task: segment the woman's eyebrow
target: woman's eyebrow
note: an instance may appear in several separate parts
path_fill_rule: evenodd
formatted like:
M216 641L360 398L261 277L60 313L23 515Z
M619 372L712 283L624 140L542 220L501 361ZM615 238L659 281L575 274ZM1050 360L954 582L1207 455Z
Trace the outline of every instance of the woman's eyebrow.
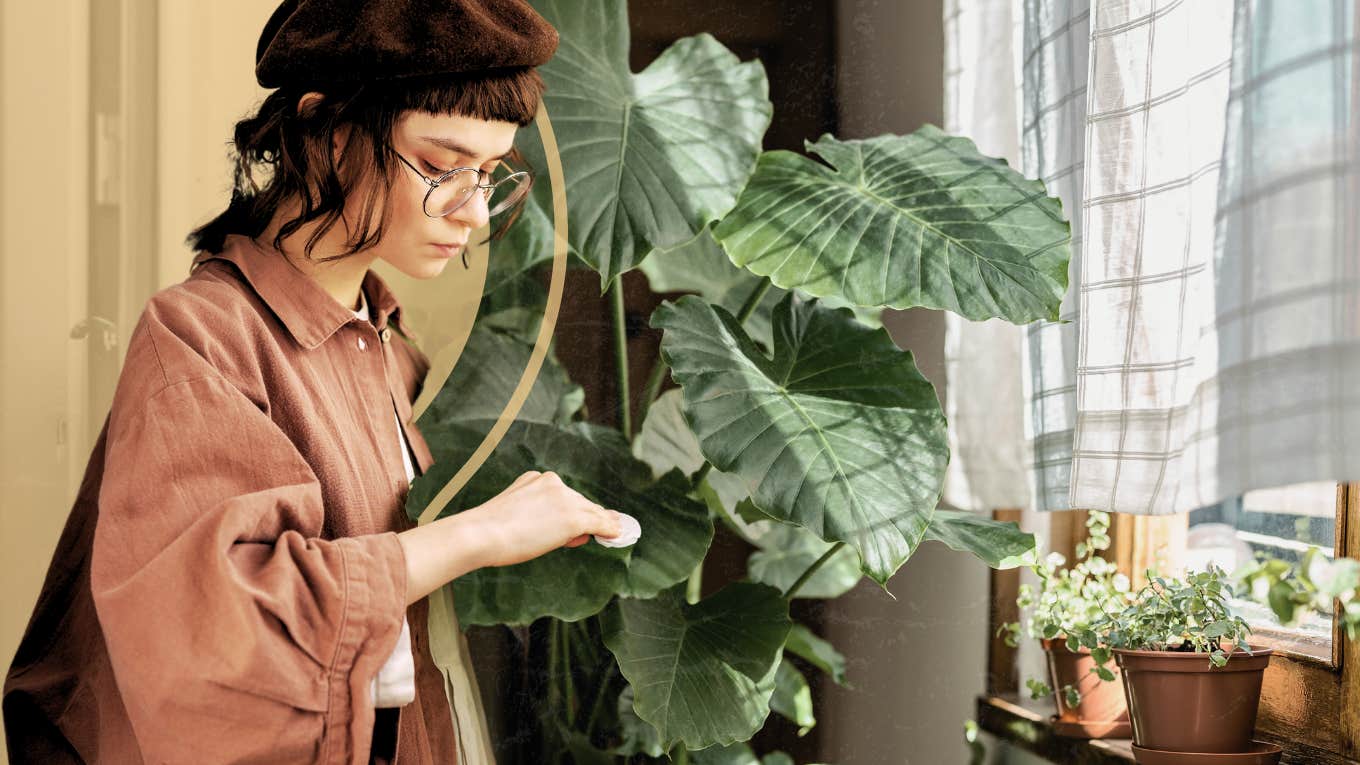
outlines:
M422 140L426 141L447 150L472 159L477 160L476 153L466 147L451 139L435 136L421 136ZM484 161L498 160L496 161L505 160L513 152L513 148L496 157Z

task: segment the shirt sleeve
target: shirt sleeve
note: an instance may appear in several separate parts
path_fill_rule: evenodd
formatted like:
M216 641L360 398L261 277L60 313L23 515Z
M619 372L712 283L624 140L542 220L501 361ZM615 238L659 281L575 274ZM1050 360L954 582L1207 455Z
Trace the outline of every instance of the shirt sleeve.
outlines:
M325 512L318 478L288 437L257 404L204 361L200 369L175 335L153 324L139 323L113 405L91 557L91 590L119 690L146 760L176 762L266 759L283 762L367 762L374 716L369 683L396 645L404 618L406 581L404 555L395 533L321 540ZM166 358L189 358L190 364L166 364Z

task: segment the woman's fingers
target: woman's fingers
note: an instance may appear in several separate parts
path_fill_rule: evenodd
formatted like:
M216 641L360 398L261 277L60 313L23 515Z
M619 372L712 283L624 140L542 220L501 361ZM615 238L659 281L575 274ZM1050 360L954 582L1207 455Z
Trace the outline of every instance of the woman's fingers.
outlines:
M528 484L543 474L539 471L531 470L523 473L519 476L507 487L506 491L514 490Z

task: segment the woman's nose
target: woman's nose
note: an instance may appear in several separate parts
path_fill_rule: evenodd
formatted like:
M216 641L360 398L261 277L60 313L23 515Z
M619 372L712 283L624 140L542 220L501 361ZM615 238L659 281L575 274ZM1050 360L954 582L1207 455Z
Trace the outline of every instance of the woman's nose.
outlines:
M469 200L453 212L450 216L469 226L474 231L486 225L489 221L488 199L481 189L474 192Z

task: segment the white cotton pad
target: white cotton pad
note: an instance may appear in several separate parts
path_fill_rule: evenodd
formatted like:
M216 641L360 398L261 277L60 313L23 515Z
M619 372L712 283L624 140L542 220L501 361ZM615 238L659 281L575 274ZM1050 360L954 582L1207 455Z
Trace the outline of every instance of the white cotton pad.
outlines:
M606 538L595 535L594 539L603 546L613 548L624 547L632 545L640 538L641 530L639 522L632 516L620 512L621 532L618 537Z

